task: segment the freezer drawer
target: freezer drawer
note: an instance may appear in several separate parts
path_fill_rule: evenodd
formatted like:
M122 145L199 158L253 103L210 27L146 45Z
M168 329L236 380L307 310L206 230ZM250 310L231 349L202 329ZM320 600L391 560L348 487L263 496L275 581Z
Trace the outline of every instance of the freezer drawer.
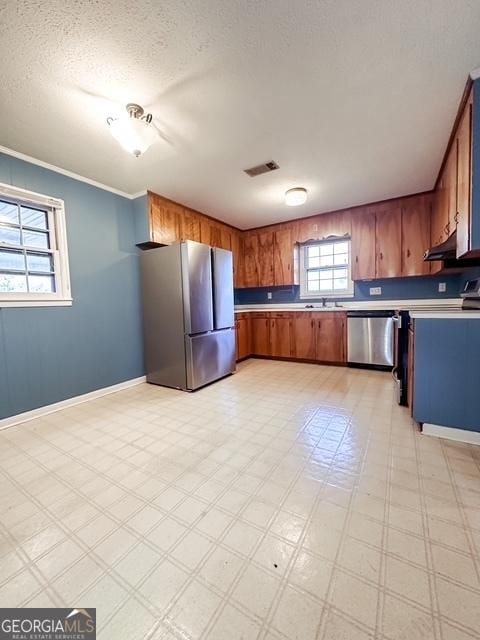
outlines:
M378 366L393 367L393 319L391 316L387 317L349 317L347 321L348 331L348 362L351 363Z
M235 371L235 332L233 328L204 334L186 337L187 389L194 390Z

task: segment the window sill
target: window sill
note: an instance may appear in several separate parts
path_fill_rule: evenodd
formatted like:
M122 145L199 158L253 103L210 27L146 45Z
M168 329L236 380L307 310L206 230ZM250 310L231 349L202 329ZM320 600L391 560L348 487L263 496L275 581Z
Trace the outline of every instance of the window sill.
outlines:
M67 299L44 300L0 300L0 308L25 307L53 307L72 306L73 298L65 298Z
M345 292L347 293L330 294L318 295L318 296L310 294L300 294L298 299L305 300L316 300L329 299L327 300L338 299L353 298L355 294L352 292Z

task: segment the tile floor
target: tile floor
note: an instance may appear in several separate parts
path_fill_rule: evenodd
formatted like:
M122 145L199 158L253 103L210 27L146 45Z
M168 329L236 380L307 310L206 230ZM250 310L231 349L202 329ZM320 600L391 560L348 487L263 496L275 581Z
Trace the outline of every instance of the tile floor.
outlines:
M387 374L313 365L250 360L240 366L236 375L192 395L146 384L65 410L0 432L0 606L35 606L96 607L101 639L204 640L360 640L371 638L386 640L463 640L480 637L480 448L421 436L410 422L407 411L396 406L391 378Z

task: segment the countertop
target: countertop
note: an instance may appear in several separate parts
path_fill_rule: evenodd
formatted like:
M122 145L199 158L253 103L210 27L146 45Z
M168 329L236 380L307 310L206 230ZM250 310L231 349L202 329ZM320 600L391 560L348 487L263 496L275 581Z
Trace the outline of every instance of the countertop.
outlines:
M372 311L377 310L404 310L412 312L412 317L421 317L413 314L430 314L434 317L439 317L439 314L452 314L456 317L460 314L477 314L480 318L480 311L461 311L462 298L450 298L445 299L403 300L387 300L349 301L338 303L342 306L334 306L333 302L324 307L318 303L313 303L313 308L305 306L312 303L266 304L235 305L235 312L265 312L271 311L322 312L358 310Z
M412 311L410 314L411 318L416 319L448 319L463 320L480 319L480 310L471 310L453 309L435 310L429 309L431 310L422 310Z

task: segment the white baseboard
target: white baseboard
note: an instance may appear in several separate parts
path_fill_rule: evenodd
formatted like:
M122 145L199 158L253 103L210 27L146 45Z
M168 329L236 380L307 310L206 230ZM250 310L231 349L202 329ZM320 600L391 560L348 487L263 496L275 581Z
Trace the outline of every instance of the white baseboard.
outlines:
M0 430L58 411L90 400L114 393L146 382L146 375L141 377L125 381L114 385L77 396L62 401L9 417L0 420Z
M427 423L423 423L422 432L425 435L438 437L470 444L480 445L480 432L465 430L467 429L454 428Z

